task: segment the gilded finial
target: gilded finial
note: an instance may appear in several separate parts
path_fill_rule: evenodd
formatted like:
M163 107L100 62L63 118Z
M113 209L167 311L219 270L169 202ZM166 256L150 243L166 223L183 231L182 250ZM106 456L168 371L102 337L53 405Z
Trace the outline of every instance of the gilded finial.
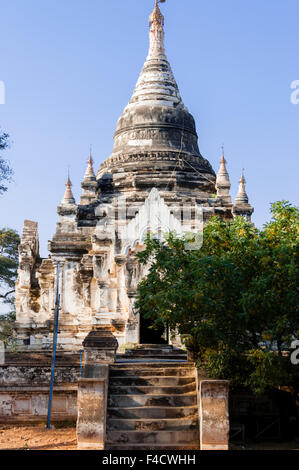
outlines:
M72 183L70 179L70 166L68 166L68 170L67 177L66 186L67 188L71 188L72 187Z
M164 21L164 17L160 10L158 2L160 1L156 0L155 0L155 4L154 9L152 13L149 18L149 24L151 28L152 26L156 29L160 31L163 31Z
M245 184L246 182L244 173L245 171L243 167L242 171L241 180L240 178L240 183Z
M221 163L226 163L224 149L224 144L222 144L222 148L221 146L222 152Z
M90 153L89 157L88 164L91 165L93 164L92 151L92 145L90 145Z

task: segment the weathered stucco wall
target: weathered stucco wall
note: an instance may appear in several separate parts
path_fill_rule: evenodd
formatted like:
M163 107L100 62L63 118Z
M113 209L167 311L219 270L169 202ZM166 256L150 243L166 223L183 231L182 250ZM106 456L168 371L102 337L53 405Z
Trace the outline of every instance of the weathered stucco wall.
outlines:
M22 387L5 389L0 387L0 423L6 424L11 423L46 422L48 410L49 388L46 387L42 388ZM70 388L60 387L56 389L53 395L51 421L53 423L61 421L75 422L77 417L77 387Z
M33 366L29 364L21 366L13 365L0 366L0 423L11 423L36 422L45 421L47 416L51 371L50 366ZM77 385L80 374L80 366L57 367L55 371L55 380L52 407L52 422L61 421L76 421L77 415Z

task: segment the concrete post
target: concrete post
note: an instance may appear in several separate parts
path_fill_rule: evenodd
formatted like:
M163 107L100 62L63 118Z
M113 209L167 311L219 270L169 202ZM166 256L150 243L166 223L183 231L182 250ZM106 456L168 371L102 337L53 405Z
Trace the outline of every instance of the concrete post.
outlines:
M202 380L200 383L199 397L200 405L200 450L228 450L229 446L229 417L228 404L229 382L222 380Z
M77 429L78 450L104 450L106 430L106 414L107 406L108 384L108 373L106 378L99 379L95 378L79 378L77 404L78 408Z
M84 350L84 365L103 364L115 363L116 351L118 347L118 343L109 326L104 326L102 327L98 327L97 329L90 332L83 342Z
M118 344L116 339L112 334L111 330L103 328L99 330L91 331L84 341L84 377L79 379L78 386L78 397L77 438L79 450L103 450L105 447L106 425L108 392L109 374L109 364L115 362L116 351Z

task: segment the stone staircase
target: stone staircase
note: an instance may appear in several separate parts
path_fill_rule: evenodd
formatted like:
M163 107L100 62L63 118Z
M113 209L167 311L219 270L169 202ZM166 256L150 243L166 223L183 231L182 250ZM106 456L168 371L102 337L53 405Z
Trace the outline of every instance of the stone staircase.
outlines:
M186 354L179 349L169 346L146 345L133 350L128 350L125 354L117 356L117 362L110 367L108 406L106 442L105 448L111 450L189 450L199 449L199 424L195 369L194 364L187 362Z
M139 359L142 362L148 361L153 362L165 360L170 361L187 361L187 353L179 348L169 345L164 345L149 344L145 345L140 345L133 349L127 349L124 354L119 354L115 357L117 362L124 362L132 360L136 363Z

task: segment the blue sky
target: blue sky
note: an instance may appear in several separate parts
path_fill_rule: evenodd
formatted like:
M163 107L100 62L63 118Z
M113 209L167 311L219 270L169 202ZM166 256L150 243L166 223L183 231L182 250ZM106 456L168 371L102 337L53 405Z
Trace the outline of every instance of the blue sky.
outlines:
M39 221L41 255L47 256L47 241L54 233L57 219L56 208L62 198L69 164L77 201L91 143L96 169L111 153L117 120L131 96L148 51L148 16L153 8L154 0L0 0L1 12L0 42L1 46L0 78L6 85L6 104L0 106L0 127L11 134L12 146L5 154L15 171L14 181L5 195L0 198L0 226L9 226L21 231L24 218ZM290 103L291 81L299 79L298 58L299 32L299 0L168 0L161 7L165 16L166 50L185 103L196 120L201 152L218 172L222 143L224 143L232 185L232 196L236 194L241 171L244 166L250 201L255 206L254 221L260 228L269 218L269 203L283 198L298 204L299 107Z

